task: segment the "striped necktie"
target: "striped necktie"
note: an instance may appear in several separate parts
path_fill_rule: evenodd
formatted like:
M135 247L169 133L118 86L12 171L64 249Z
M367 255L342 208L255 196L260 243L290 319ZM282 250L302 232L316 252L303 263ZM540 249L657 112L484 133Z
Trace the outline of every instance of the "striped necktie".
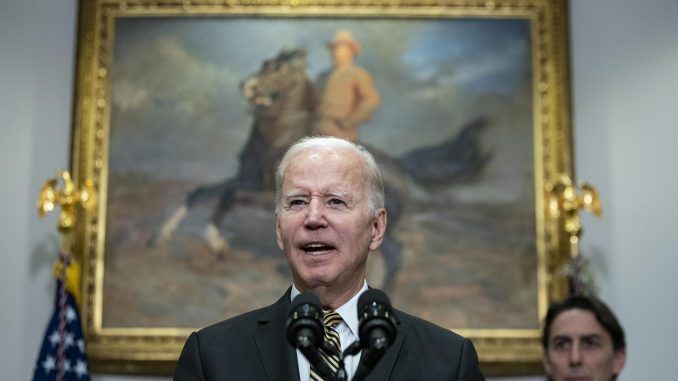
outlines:
M335 329L335 327L343 321L340 315L335 311L326 311L323 316L324 332L324 340L332 350L332 353L328 353L323 349L320 350L320 354L332 371L336 373L339 368L339 365L341 361L341 348L339 335ZM313 366L310 367L310 381L324 381L323 377L319 374Z

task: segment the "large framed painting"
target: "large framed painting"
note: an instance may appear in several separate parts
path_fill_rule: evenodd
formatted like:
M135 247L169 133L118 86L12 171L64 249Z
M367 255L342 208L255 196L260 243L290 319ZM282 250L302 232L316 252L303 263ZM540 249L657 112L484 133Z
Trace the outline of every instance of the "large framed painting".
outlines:
M73 142L73 169L77 182L91 177L99 194L98 209L82 216L73 245L83 260L84 321L91 362L96 371L171 373L185 338L191 331L276 301L291 284L290 270L274 238L274 170L282 151L298 137L314 133L314 127L323 116L323 98L348 103L367 94L331 93L326 77L334 71L332 46L350 40L356 67L370 84L372 101L353 125L354 138L375 154L385 174L389 223L386 239L380 250L370 255L368 283L388 292L394 306L470 337L478 348L483 369L489 374L514 374L538 371L540 322L550 301L563 293L564 283L556 274L566 251L557 226L546 218L543 191L545 183L571 171L571 148L565 2L541 0L343 0L339 1L273 0L130 1L82 0Z

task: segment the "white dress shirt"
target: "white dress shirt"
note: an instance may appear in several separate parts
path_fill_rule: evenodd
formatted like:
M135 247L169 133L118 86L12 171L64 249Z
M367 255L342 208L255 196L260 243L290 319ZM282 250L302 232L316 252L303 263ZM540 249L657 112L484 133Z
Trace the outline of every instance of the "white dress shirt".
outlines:
M362 289L345 304L335 310L342 318L343 322L338 325L334 328L340 336L340 341L342 352L351 344L358 339L358 325L357 302L360 295L369 288L365 280ZM310 364L304 355L297 349L297 356L300 381L310 381ZM344 359L345 369L347 373L349 381L353 378L359 362L360 356L360 352L354 356L348 356ZM291 297L291 301L301 292L292 284Z

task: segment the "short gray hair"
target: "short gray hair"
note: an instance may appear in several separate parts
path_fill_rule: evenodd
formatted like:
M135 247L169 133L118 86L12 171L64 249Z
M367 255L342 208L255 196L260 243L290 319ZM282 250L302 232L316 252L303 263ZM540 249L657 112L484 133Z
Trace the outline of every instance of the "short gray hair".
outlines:
M369 212L376 217L380 209L384 208L385 200L383 180L381 171L372 154L367 151L363 146L340 138L325 136L315 136L301 138L287 150L280 163L276 172L275 181L276 187L275 210L276 216L281 211L283 198L282 191L284 173L291 159L300 152L310 148L350 149L357 153L363 159L367 173L367 204Z

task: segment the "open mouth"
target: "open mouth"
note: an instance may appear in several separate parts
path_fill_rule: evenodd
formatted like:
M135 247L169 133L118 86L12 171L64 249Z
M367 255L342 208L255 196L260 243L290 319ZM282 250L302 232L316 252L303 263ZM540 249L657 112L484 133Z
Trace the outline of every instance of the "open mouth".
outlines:
M310 244L303 245L301 248L305 253L313 255L318 255L327 253L335 249L335 247L324 243L308 243Z

